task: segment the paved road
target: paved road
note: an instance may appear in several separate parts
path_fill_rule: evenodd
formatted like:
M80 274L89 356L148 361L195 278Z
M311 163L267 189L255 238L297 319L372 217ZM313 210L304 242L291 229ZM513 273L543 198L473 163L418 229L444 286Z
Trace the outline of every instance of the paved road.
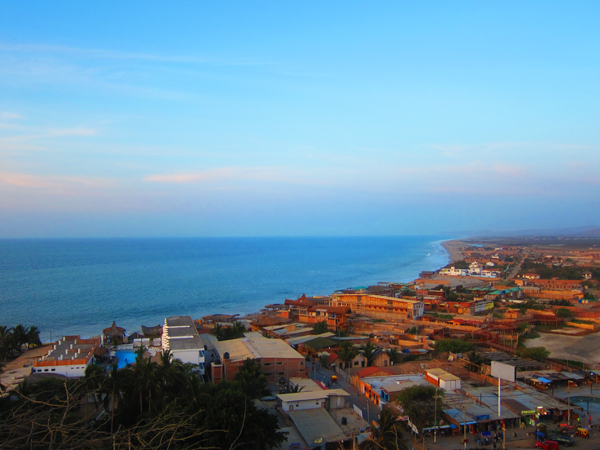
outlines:
M370 423L374 420L378 421L381 412L381 408L368 400L366 396L360 394L359 390L346 381L342 376L338 376L338 380L337 385L331 385L331 388L338 388L343 389L350 394L352 405L357 405L361 410L363 414L363 418ZM326 385L331 380L331 376L336 374L334 372L317 365L316 369L310 371L311 379L321 381Z

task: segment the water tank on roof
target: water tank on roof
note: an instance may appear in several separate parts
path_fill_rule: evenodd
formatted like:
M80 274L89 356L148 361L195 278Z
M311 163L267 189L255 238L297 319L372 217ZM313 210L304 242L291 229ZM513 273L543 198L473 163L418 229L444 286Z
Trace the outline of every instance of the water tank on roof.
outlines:
M230 359L230 355L229 352L225 352L223 356L224 359Z

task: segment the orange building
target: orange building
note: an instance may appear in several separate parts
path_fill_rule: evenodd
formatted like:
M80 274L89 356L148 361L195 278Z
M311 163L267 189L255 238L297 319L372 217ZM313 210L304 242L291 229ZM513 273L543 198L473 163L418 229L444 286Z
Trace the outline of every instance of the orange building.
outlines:
M334 294L332 302L333 306L343 307L349 307L353 313L366 316L375 319L391 320L412 319L422 316L424 312L424 302L420 300L404 298L398 298L372 295L356 294Z
M282 377L288 380L292 377L308 378L308 373L304 364L305 358L281 339L268 339L257 333L250 332L245 334L245 338L221 341L214 344L219 361L211 365L212 382L216 384L223 380L232 381L246 359L256 360L263 370L270 384L277 384Z

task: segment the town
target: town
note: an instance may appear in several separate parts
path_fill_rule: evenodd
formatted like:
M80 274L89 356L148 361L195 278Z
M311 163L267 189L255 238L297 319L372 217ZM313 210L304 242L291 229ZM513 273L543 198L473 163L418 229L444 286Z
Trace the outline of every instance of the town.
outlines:
M7 427L28 419L31 430L41 410L15 406L27 402L61 398L54 408L67 411L83 425L85 437L62 421L55 430L43 429L63 435L51 438L73 449L86 441L91 449L108 445L138 448L161 448L170 436L152 420L176 420L181 435L171 448L196 448L205 444L225 449L240 444L241 448L417 448L425 450L448 448L557 448L562 445L593 449L600 431L600 356L598 352L600 251L597 240L531 239L496 241L451 241L444 243L452 262L435 272L423 272L412 283L383 281L375 285L350 287L325 295L285 299L251 315L174 316L131 333L118 326L118 318L97 337L64 336L56 342L40 345L34 331L3 327L0 343L5 366L0 379L3 391L1 413L8 416L0 436L9 448L18 448L31 437L25 426L8 432ZM214 406L199 402L197 409L229 408L230 417L242 416L240 424L229 418L228 438L210 436L212 431L226 426L203 415L204 434L181 417L167 418L170 394L186 384L183 373L207 387L198 387ZM74 391L48 396L46 390L33 387L50 379L61 381L51 388L61 390L67 381L87 380L87 391L69 406ZM166 378L143 378L146 387L129 400L125 388L114 387L121 371L136 379L152 369ZM130 423L120 418L126 408L134 409L143 422ZM238 403L218 396L224 392L239 394ZM40 443L50 439L38 429ZM260 435L260 422L270 425ZM105 432L94 435L94 424ZM184 395L195 398L191 387Z

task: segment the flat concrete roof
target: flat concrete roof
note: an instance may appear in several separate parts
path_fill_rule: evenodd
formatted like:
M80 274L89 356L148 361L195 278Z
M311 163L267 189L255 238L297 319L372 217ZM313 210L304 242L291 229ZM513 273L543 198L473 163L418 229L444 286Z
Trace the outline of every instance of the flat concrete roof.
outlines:
M263 337L260 333L252 332L245 333L245 338L217 342L213 345L222 358L225 352L229 353L230 361L234 362L249 359L269 358L284 359L299 359L303 360L305 358L283 341L278 339L270 339Z
M82 339L78 335L75 339L67 340L64 338L56 342L53 346L51 353L43 356L42 360L46 361L59 360L71 360L87 358L96 346L100 345L100 339L95 340L95 343L89 343L90 340ZM86 343L81 343L82 340L87 341Z
M298 387L302 388L301 392L319 392L325 390L321 386L311 379L306 378L294 377L289 378L289 383L294 386L298 386Z
M293 411L289 413L291 419L303 438L309 446L312 446L320 440L324 443L329 442L337 442L349 439L343 432L330 415L324 408L318 408L307 410Z
M166 326L163 329L164 336L167 340L169 349L174 351L181 350L199 350L203 349L205 344L199 336L191 316L173 316L165 319Z
M327 389L329 390L312 391L295 393L281 394L277 395L277 397L284 402L289 402L313 400L325 399L331 396L351 396L348 392L342 389Z
M317 335L309 335L293 338L287 339L286 342L290 345L298 345L309 341L320 337L324 338L328 338L334 336L335 336L335 334L331 332L327 332Z
M391 375L393 376L377 377L365 377L360 380L370 385L372 389L378 389L383 388L390 392L397 392L406 388L418 385L429 386L433 386L421 375ZM398 388L393 388L394 385Z

